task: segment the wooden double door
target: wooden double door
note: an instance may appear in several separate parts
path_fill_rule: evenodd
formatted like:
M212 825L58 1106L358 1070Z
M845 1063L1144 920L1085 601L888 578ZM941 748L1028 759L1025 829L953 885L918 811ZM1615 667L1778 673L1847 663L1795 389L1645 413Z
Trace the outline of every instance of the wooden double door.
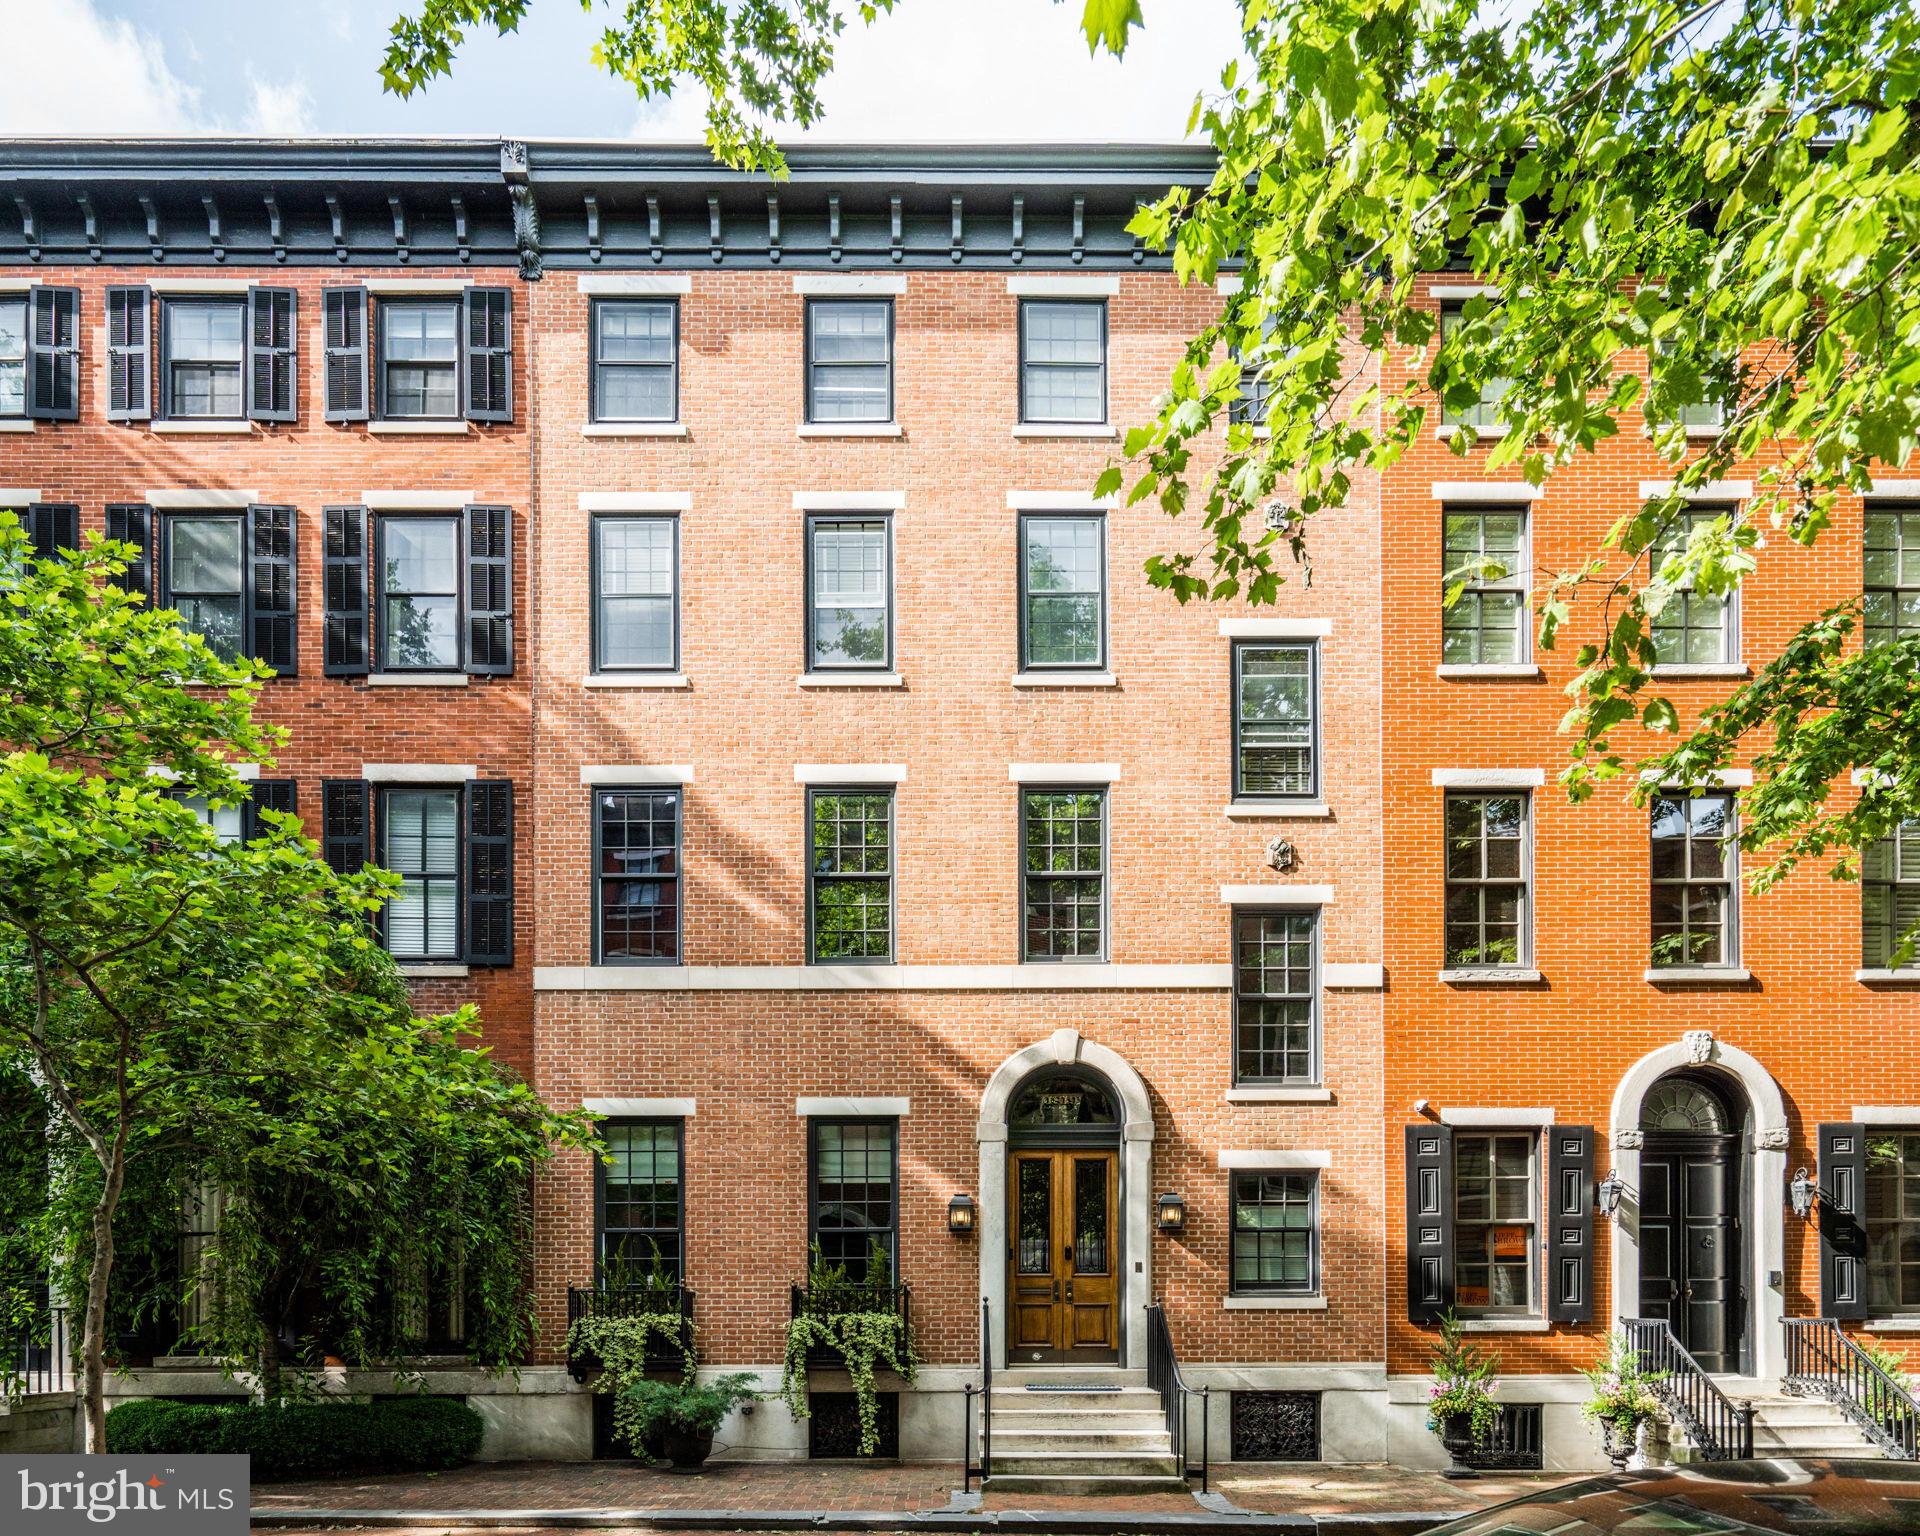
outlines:
M1648 1133L1641 1161L1639 1219L1641 1316L1666 1319L1679 1343L1710 1373L1739 1373L1745 1344L1745 1301L1741 1279L1742 1236L1739 1219L1740 1164L1736 1139L1730 1136L1670 1136Z
M1041 1363L1109 1363L1118 1359L1117 1296L1119 1285L1117 1237L1118 1154L1110 1149L1061 1149L1012 1152L1009 1224L1010 1365Z

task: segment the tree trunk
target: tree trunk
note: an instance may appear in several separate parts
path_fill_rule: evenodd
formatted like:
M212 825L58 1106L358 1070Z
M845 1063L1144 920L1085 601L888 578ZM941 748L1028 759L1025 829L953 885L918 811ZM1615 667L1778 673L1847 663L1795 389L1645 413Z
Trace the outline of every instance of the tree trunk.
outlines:
M278 1318L261 1318L262 1325L257 1356L257 1389L263 1402L271 1404L278 1401L282 1394L282 1352Z
M82 1403L85 1416L85 1449L90 1454L105 1453L104 1349L109 1281L114 1260L113 1222L125 1180L124 1149L116 1137L105 1168L105 1178L93 1217L93 1245L82 1337Z

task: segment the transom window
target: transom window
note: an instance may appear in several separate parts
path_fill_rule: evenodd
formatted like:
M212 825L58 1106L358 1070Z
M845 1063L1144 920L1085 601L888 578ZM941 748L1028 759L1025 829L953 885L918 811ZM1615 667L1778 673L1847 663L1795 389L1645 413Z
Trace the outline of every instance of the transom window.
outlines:
M1500 1134L1454 1133L1455 1188L1455 1295L1460 1311L1529 1314L1535 1306L1536 1136L1530 1133Z
M1311 1172L1236 1172L1233 1182L1233 1222L1230 1288L1233 1294L1313 1295L1318 1293L1317 1175Z
M1639 1121L1640 1129L1707 1135L1725 1134L1731 1129L1727 1107L1717 1094L1699 1082L1683 1077L1663 1079L1651 1088L1643 1101Z
M1317 651L1312 644L1274 645L1243 643L1234 645L1235 799L1313 798L1319 792L1316 735Z
M808 669L822 671L845 669L885 670L891 663L891 550L890 521L883 517L818 516L808 518Z
M1882 1315L1920 1311L1920 1134L1907 1130L1883 1132L1870 1129L1865 1187L1865 1219L1867 1250L1867 1298L1869 1310Z
M807 349L806 409L808 422L887 422L893 420L893 304L887 299L837 300L809 299L806 309Z
M815 961L886 960L892 957L892 794L884 790L815 790L808 791L811 832L810 908L813 957Z
M814 1120L810 1121L812 1175L811 1234L822 1261L843 1266L849 1278L857 1283L866 1279L876 1247L885 1257L887 1283L898 1273L896 1179L897 1122L890 1120Z
M1528 899L1528 797L1523 794L1448 794L1445 807L1447 862L1444 960L1449 969L1497 969L1524 966L1530 950Z
M245 352L245 304L236 300L167 299L162 300L163 397L166 416L173 418L239 419L246 414L243 363Z
M1651 962L1654 967L1733 965L1736 931L1733 920L1737 867L1733 796L1725 794L1677 795L1658 796L1651 809Z
M1736 658L1733 595L1728 593L1708 595L1694 592L1690 575L1680 590L1673 593L1659 613L1652 616L1649 626L1658 665L1712 665L1730 663ZM1733 513L1732 507L1695 505L1678 512L1657 534L1650 556L1652 569L1657 571L1667 558L1685 552L1694 531Z
M1023 670L1097 669L1105 665L1105 579L1104 518L1098 515L1027 515L1020 518L1021 664Z
M1317 1030L1317 911L1239 911L1234 914L1235 1012L1234 1080L1243 1083L1313 1083L1318 1081Z
M1498 433L1505 429L1501 416L1502 401L1512 382L1506 377L1494 377L1483 382L1479 402L1465 408L1443 405L1441 419L1443 426L1467 426L1479 432ZM1442 341L1470 327L1462 303L1444 303L1441 310L1440 329ZM1491 324L1497 336L1504 322L1496 314L1483 322Z
M676 789L603 789L596 792L596 909L600 959L605 962L677 962L680 957L680 791Z
M386 299L376 309L380 328L381 415L391 418L453 418L460 414L458 380L460 306L457 302Z
M1021 300L1021 421L1031 423L1066 422L1102 423L1107 417L1106 382L1107 310L1103 300Z
M1517 663L1528 659L1530 636L1527 596L1526 512L1514 509L1448 508L1444 515L1443 579L1452 599L1442 607L1442 663L1453 665Z
M593 358L591 411L595 421L675 421L678 414L678 305L670 300L595 299L592 306Z
M1103 789L1023 791L1022 835L1024 876L1023 958L1030 961L1099 959L1104 954L1106 793Z
M400 878L400 885L385 910L386 945L397 958L415 960L458 960L461 956L459 911L460 899L460 791L450 788L394 789L383 791L383 865Z
M1870 506L1865 517L1863 638L1867 645L1883 645L1920 636L1920 507Z
M169 515L163 522L165 548L163 605L175 609L188 631L200 635L211 650L225 660L237 660L242 648L245 596L242 518L230 515Z
M0 297L0 417L25 417L27 408L28 303L24 296Z
M1113 1097L1104 1085L1078 1073L1055 1071L1036 1074L1024 1081L1013 1098L1008 1117L1010 1127L1112 1126L1119 1121Z
M594 667L596 671L647 670L672 671L678 664L678 519L662 516L604 516L593 519L594 622Z
M380 632L379 647L381 668L391 670L457 670L461 664L459 621L461 521L458 517L398 516L377 518Z
M1920 820L1906 820L1893 835L1868 847L1862 858L1863 967L1877 969L1912 969L1920 965L1920 862Z
M598 1256L604 1282L611 1287L641 1285L658 1276L677 1281L683 1278L683 1216L682 1121L612 1121L599 1125L609 1160L599 1166L599 1229Z

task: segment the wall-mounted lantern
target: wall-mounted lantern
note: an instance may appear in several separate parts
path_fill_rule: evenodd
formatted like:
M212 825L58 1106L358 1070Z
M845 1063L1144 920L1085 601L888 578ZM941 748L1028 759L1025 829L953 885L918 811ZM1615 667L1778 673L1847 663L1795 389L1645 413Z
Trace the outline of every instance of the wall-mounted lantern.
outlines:
M1818 1195L1817 1184L1803 1165L1796 1172L1789 1186L1789 1203L1794 1214L1804 1221L1811 1217Z
M947 1225L950 1233L959 1236L969 1236L976 1230L976 1203L970 1195L962 1193L951 1197L947 1210Z
M1625 1185L1614 1169L1610 1169L1598 1183L1595 1195L1596 1210L1604 1218L1611 1218L1617 1213Z
M1183 1197L1177 1193L1167 1192L1158 1197L1156 1209L1156 1225L1162 1233L1175 1234L1185 1231L1186 1210Z

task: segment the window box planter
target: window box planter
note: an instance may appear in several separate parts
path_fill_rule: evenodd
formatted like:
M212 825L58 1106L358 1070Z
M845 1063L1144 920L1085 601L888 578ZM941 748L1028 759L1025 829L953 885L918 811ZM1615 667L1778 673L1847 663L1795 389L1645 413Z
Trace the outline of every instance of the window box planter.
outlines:
M904 1284L890 1285L851 1284L836 1291L829 1305L822 1305L809 1288L798 1285L791 1287L791 1316L836 1314L853 1312L896 1315L899 1320L901 1339L910 1338L910 1287ZM816 1345L806 1350L805 1363L811 1368L845 1369L849 1365L842 1350L833 1345Z
M693 1356L695 1292L681 1283L664 1289L656 1286L570 1287L568 1299L569 1339L574 1339L574 1324L584 1319L620 1319L667 1315L678 1317L678 1332L669 1339L656 1332L648 1337L644 1360L648 1370L685 1372ZM581 1383L605 1363L591 1347L569 1345L568 1374Z

